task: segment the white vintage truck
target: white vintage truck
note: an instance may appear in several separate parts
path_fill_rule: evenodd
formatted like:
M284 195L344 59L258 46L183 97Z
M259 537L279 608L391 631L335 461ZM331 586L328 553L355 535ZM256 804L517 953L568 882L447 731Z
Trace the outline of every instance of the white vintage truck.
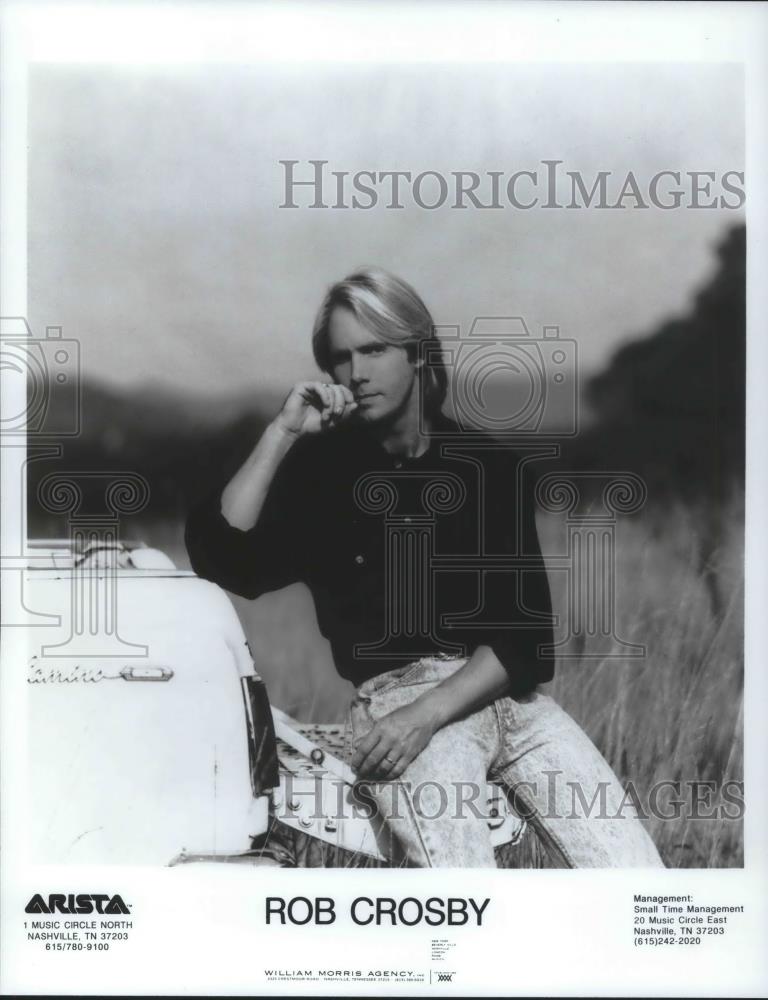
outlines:
M142 544L41 540L28 543L29 560L23 572L23 602L30 619L26 671L30 860L52 863L171 865L217 861L255 864L384 866L403 863L381 825L367 813L348 762L348 739L343 725L301 724L269 704L266 688L256 672L241 624L225 592L188 571L178 570L165 554ZM540 862L539 848L523 820L511 810L500 787L488 785L488 820L500 865L531 868Z

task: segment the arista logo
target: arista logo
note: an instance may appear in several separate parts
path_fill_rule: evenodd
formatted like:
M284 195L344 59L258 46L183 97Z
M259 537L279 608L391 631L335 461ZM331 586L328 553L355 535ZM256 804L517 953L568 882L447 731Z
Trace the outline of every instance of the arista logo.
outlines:
M86 914L94 912L101 914L127 914L131 911L118 893L112 896L106 894L49 894L46 901L41 894L34 894L25 908L25 913L36 914Z

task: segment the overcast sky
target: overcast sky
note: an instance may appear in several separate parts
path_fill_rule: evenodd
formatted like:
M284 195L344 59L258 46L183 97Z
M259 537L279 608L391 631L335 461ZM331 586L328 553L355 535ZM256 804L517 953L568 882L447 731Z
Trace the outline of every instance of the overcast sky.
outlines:
M200 392L247 391L272 382L281 387L313 371L308 339L314 312L325 287L360 263L377 263L402 275L420 291L438 323L469 325L475 315L522 315L533 333L550 324L578 342L584 371L600 368L618 344L649 330L665 316L682 313L713 267L712 247L725 226L741 220L743 213L725 210L419 210L324 211L280 209L284 178L279 159L327 159L334 170L534 171L543 159L556 159L592 178L597 170L633 171L641 182L660 170L743 170L742 80L737 66L347 65L299 66L35 67L29 88L29 312L35 331L54 324L81 341L85 374L128 387L151 382Z

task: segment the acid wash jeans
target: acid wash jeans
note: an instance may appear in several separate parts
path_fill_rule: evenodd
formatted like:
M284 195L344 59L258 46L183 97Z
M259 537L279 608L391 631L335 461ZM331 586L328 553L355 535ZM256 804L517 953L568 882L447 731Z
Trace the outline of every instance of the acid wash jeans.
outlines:
M485 811L485 786L488 779L498 782L513 793L516 810L531 823L555 866L574 868L612 868L663 867L660 856L613 771L580 727L548 696L536 691L516 699L504 696L479 711L443 727L396 781L365 782L367 793L410 864L420 867L496 867ZM363 737L380 717L415 700L466 664L466 658L426 658L366 681L358 689L349 709L347 730L353 741Z

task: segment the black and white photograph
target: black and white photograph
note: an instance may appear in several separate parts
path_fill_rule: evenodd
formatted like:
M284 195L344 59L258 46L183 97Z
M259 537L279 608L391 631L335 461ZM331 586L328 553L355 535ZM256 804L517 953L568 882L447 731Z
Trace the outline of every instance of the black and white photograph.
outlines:
M749 46L767 27L755 6L739 3L714 55L706 48L708 25L727 25L725 4L687 5L699 35L685 43L683 5L386 4L104 5L90 21L73 5L4 4L7 88L2 312L4 911L5 939L38 973L10 960L2 987L17 995L60 991L65 967L78 969L66 992L348 995L490 995L508 990L486 965L506 939L543 941L553 906L561 906L564 964L616 943L604 967L523 975L522 991L551 995L726 993L728 952L742 957L738 996L766 984L755 896L766 872L757 784L744 770L765 732L758 662L748 651L763 525L753 458L761 433L746 409L760 294L752 234L766 235L753 109L765 105L765 58ZM574 8L628 47L613 53L573 21ZM668 14L670 36L659 55L641 54ZM170 961L146 937L169 933ZM673 957L697 972L672 980Z

